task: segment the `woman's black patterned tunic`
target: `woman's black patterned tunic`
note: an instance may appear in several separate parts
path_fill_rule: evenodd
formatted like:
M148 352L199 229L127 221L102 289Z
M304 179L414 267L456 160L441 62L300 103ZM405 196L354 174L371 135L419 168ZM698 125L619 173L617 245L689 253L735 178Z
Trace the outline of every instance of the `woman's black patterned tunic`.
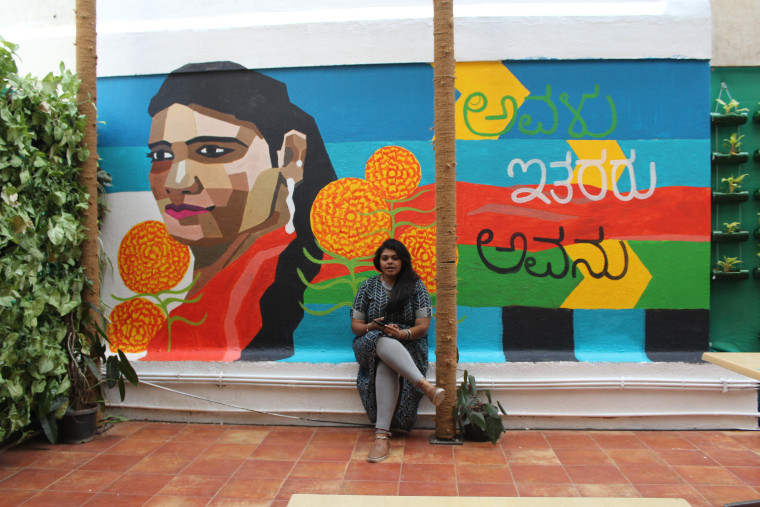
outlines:
M418 279L412 296L401 312L385 314L389 298L389 292L383 285L379 274L366 280L359 289L351 311L351 318L369 322L374 319L385 317L385 322L397 324L402 330L412 327L417 318L430 318L432 314L432 303L424 283ZM363 405L371 422L375 424L377 415L375 391L376 357L376 342L381 333L378 329L354 338L353 348L359 367L357 386ZM422 391L411 383L402 378L399 400L390 426L408 431L412 428L417 416L418 405L423 395ZM399 341L409 352L415 364L423 375L427 374L428 362L428 342L427 335L411 341Z

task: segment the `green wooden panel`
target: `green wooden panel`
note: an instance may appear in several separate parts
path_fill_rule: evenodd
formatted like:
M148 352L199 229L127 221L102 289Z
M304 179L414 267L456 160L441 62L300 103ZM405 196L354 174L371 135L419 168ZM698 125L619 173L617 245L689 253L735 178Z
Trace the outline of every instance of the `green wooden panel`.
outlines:
M714 151L727 151L722 142L734 132L743 135L741 150L750 153L749 162L732 166L714 166L712 177L713 189L724 189L726 185L719 180L730 175L748 174L743 181L742 189L752 193L760 187L760 165L751 158L754 151L760 149L760 124L752 122L751 115L759 110L760 92L760 68L756 67L712 68L711 81L712 111L715 111L715 100L721 92L721 83L726 83L721 99L728 102L728 94L740 102L740 107L749 108L750 121L740 126L711 126L712 147ZM760 352L758 336L760 329L760 281L751 278L745 281L723 281L711 283L710 300L710 336L712 348L719 351ZM759 202L752 199L744 203L712 204L712 225L715 230L720 230L724 222L740 221L742 229L753 231L758 225ZM733 244L715 243L711 244L711 266L724 257L739 257L742 261L741 268L751 270L760 265L758 242L752 239L748 241Z

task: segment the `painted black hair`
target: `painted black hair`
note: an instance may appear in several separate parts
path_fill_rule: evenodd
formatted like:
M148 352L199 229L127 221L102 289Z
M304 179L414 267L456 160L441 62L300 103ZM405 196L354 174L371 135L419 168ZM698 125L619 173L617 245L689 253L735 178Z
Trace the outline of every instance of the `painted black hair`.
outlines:
M401 261L401 268L391 292L391 297L386 309L386 313L391 313L400 312L408 302L415 289L415 284L420 277L413 269L411 254L403 243L393 238L384 241L376 251L373 260L373 264L378 271L382 271L381 269L380 260L382 252L387 249L393 250L399 257Z
M319 267L304 256L304 248L315 258L321 259L323 254L316 244L310 223L310 210L318 191L337 178L315 120L291 102L285 84L275 79L232 62L207 62L184 65L169 74L149 104L148 113L152 116L173 104L202 106L255 124L268 144L272 167L278 167L277 151L281 149L285 133L295 130L305 135L307 144L303 180L296 185L293 197L295 208L293 223L298 237L279 256L274 282L263 295L260 301L262 328L242 352L240 360L275 360L293 355L293 334L303 317L303 310L300 304L306 287L298 277L297 268L301 270L307 280L311 281L319 271Z

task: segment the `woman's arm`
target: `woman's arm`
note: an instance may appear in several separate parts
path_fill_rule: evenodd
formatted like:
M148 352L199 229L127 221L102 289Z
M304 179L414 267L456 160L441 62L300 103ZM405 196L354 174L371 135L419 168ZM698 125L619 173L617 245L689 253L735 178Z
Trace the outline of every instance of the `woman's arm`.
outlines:
M351 329L354 335L357 336L365 334L372 330L379 329L381 327L373 322L368 323L363 320L359 319L351 319Z
M409 333L406 334L411 335L407 338L411 340L416 340L425 336L426 336L428 331L431 320L431 318L416 318L413 326L408 329Z

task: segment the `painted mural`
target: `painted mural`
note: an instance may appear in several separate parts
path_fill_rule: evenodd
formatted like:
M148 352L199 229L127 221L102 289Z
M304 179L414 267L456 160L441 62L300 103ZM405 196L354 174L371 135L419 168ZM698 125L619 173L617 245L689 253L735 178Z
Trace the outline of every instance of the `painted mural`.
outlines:
M168 75L100 79L101 163L114 177L106 242L117 261L113 281L102 289L114 301L109 332L113 344L149 360L352 362L348 309L361 282L373 273L370 254L387 237L399 238L411 249L416 269L435 296L434 148L431 65L414 64L252 71L230 63L190 64ZM708 126L699 112L708 108L708 65L705 61L474 62L457 64L457 196L460 360L468 362L539 361L694 361L708 346L710 195Z

